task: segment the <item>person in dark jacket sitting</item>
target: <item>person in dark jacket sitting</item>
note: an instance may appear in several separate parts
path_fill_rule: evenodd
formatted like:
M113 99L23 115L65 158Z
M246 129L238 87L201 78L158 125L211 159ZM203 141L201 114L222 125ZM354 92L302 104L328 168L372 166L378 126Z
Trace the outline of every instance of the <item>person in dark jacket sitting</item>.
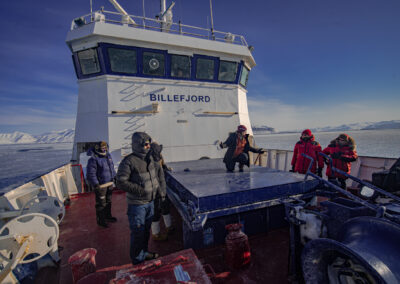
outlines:
M324 154L329 155L332 159L332 166L349 174L350 174L351 170L351 162L355 162L358 157L356 150L356 144L354 139L350 136L342 132L336 139L331 141L329 145L322 151ZM346 181L347 177L343 175L333 172L331 168L330 164L328 164L326 175L328 176L328 180L334 183L339 182L340 186L344 189L346 189Z
M147 154L150 149L151 139L149 135L144 132L135 132L132 136L132 153L124 158L119 165L117 176L117 187L127 192L126 194L128 207L127 213L130 227L130 255L132 264L136 265L146 260L157 258L159 254L148 251L148 242L150 235L150 230L154 212L154 200L160 187L165 187L164 173L159 163L154 162L153 157Z
M251 147L248 138L249 134L246 134L247 128L243 125L239 125L236 132L230 133L226 141L220 144L220 148L228 148L224 157L223 161L225 164L228 172L233 172L235 167L236 163L239 163L239 171L243 172L244 165L250 166L250 164L248 152L250 151L256 153L262 153L266 152L262 149L258 149Z
M315 138L310 129L305 129L302 133L300 140L296 143L291 164L292 168L291 172L297 172L302 174L306 174L308 168L311 161L307 158L302 155L303 153L313 158L313 164L310 170L313 174L317 173L322 178L322 170L324 166L324 161L322 156L317 153L322 152L322 149L319 143L315 139Z
M97 224L102 227L108 227L106 221L111 222L116 222L117 219L111 215L111 204L112 190L114 186L113 183L116 175L112 158L108 151L108 145L104 140L95 145L95 147L88 150L87 155L92 157L88 160L87 168L87 179L89 183L95 189L96 205L95 204Z

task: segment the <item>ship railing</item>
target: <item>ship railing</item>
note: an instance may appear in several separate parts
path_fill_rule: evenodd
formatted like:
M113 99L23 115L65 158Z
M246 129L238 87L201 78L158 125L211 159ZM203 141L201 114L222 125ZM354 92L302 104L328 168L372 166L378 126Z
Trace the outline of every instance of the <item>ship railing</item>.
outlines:
M100 10L74 19L71 26L71 30L95 22L102 22L128 26L135 28L165 32L187 36L229 43L244 46L248 46L244 36L227 32L225 32L188 25L183 24L179 21L178 23L170 22L166 22L158 19L154 19L141 16L129 15L124 15L120 13L111 11Z
M390 169L392 165L396 162L396 158L375 157L369 156L359 156L357 160L352 163L351 174L359 179L364 180L371 180L372 174L377 172ZM291 163L293 155L293 151L289 150L275 149L267 149L265 153L260 155L253 155L252 161L257 165L267 167L284 171L289 171L291 168ZM347 182L347 186L352 187L357 187L358 183L355 181L349 179L345 182ZM323 173L323 177L326 179L325 171L326 167L324 167Z
M83 173L80 167L68 163L64 165L35 178L30 181L7 192L0 197L0 212L4 212L12 210L19 210L31 199L38 196L50 196L58 198L62 202L66 201L71 194L75 194L79 192L79 188Z

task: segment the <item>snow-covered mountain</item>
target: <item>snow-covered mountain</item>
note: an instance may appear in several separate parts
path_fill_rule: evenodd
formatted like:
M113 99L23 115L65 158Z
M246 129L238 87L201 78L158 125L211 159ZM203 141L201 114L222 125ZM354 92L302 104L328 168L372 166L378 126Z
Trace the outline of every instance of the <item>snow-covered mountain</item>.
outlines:
M72 129L67 129L65 130L48 132L41 135L37 136L37 140L36 143L64 143L68 142L72 143L74 138L74 130Z
M341 131L362 130L369 130L390 129L399 129L400 127L400 120L392 120L392 121L370 122L354 123L350 124L346 124L338 126L330 126L318 128L316 128L310 129L314 132L326 132Z
M364 130L369 130L392 129L400 129L400 120L390 120L392 121L369 122L365 122L345 124L337 126L329 126L314 128L309 128L314 132L336 132L341 131ZM299 133L305 129L301 129L286 131L276 131L274 128L266 126L253 126L252 128L255 135L266 134L270 134L293 133Z
M384 121L369 125L365 127L361 129L363 130L367 130L382 129L400 129L400 120L394 120L390 121Z
M74 129L67 129L65 130L48 132L40 135L32 135L27 133L19 132L0 134L0 144L19 144L42 143L72 143L74 138Z
M12 144L19 143L17 144L42 143L72 143L74 138L74 129L64 129L66 130L54 131L38 135L33 135L21 132L7 133L0 133L0 144ZM314 132L331 132L340 131L363 130L395 129L400 129L400 120L391 120L393 121L370 122L355 123L336 126L329 126L310 129ZM274 128L267 126L253 126L252 128L255 135L281 133L295 133L300 132L304 129L281 132L277 132Z
M36 138L33 136L29 134L17 131L13 133L7 133L1 134L0 132L0 144L4 144L27 143L34 143L36 142Z

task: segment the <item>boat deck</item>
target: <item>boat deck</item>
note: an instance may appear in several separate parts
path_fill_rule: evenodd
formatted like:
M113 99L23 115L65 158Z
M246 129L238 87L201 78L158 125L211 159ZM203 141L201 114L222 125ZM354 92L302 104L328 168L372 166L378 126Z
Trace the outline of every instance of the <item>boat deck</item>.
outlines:
M116 271L131 266L129 255L129 229L126 208L125 192L116 190L113 194L113 215L118 218L118 222L113 224L108 228L97 227L95 216L95 200L94 193L86 193L73 196L71 202L66 211L66 216L60 226L59 246L63 248L60 252L61 262L58 268L46 268L39 271L35 283L59 283L66 284L73 283L71 270L68 264L68 258L75 252L85 248L93 248L97 249L96 261L97 271L106 271L110 279L114 278ZM213 268L214 274L210 269L206 269L213 283L287 283L287 276L289 241L289 234L288 229L284 228L249 237L252 261L248 267L232 272L224 263L224 245L211 248L195 250L196 255L203 265L208 264ZM172 209L172 216L177 231L165 242L156 242L150 239L149 250L158 252L162 257L183 249L182 232L182 220L176 210Z
M311 192L318 185L318 181L313 179L304 180L304 175L258 166L245 167L244 172L240 172L236 171L232 173L227 172L224 164L221 159L207 159L201 160L187 161L168 163L174 170L167 173L166 177L168 185L176 190L183 202L191 201L197 206L200 213L218 210L251 204L263 201L276 199Z

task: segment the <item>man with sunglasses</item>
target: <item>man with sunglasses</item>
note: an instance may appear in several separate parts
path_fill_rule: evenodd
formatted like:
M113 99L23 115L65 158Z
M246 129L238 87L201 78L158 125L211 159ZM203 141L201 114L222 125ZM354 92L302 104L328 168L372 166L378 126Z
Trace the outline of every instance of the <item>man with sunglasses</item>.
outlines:
M135 132L132 136L132 153L124 158L120 163L117 175L117 187L127 192L126 194L128 207L127 213L131 232L130 237L130 255L132 264L136 265L146 260L157 258L159 254L148 251L148 242L150 235L150 230L154 212L154 201L159 187L165 187L164 173L160 165L154 161L151 155L147 155L150 149L151 139L149 135L144 132Z

